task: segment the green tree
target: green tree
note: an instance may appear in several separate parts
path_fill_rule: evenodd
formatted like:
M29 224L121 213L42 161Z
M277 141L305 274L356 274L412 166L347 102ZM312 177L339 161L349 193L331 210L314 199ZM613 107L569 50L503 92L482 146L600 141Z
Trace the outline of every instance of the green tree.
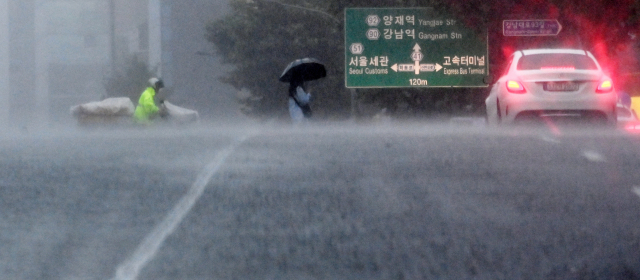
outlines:
M348 117L350 113L350 93L344 86L344 35L343 10L349 7L432 7L436 10L456 16L470 28L481 29L487 28L489 35L490 72L498 76L505 60L514 51L521 48L544 47L575 47L590 50L609 68L616 71L619 59L615 57L622 46L633 44L638 31L638 16L639 0L571 0L527 1L521 2L506 0L455 0L447 1L425 0L276 0L230 0L231 11L226 17L206 25L206 36L224 63L235 66L222 80L245 93L240 100L246 114L259 118L286 115L287 84L278 82L278 78L285 66L294 59L305 57L315 57L327 65L327 78L312 82L314 116L324 118L339 118ZM385 108L396 117L410 117L467 112L484 113L483 106L488 89L448 89L436 88L418 89L406 88L402 89L358 89L357 99L359 104L367 104L375 110ZM510 38L502 36L502 19L529 19L533 17L558 19L563 25L562 35L551 37Z
M222 79L239 90L244 89L251 94L241 99L245 113L257 117L266 117L285 114L288 84L279 82L278 78L288 63L298 58L313 57L323 62L327 68L327 78L311 82L310 90L314 97L314 116L335 117L346 111L349 105L349 98L343 86L340 87L342 62L339 58L343 47L339 45L341 33L341 24L335 16L315 11L329 8L324 1L298 2L294 5L304 8L280 5L269 1L232 0L230 3L232 11L227 17L207 25L207 38L215 45L217 52L225 63L231 64L236 67Z

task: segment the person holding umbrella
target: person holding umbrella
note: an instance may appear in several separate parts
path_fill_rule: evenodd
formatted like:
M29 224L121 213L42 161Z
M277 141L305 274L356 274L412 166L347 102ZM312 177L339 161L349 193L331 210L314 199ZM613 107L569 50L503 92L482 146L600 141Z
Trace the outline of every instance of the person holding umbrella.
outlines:
M300 123L306 118L311 117L311 110L309 102L310 102L311 96L305 89L304 82L302 79L296 78L290 82L289 93L289 100L288 105L289 111L291 118L294 123Z
M321 78L326 76L326 70L323 64L312 58L304 58L293 61L286 67L279 80L282 82L290 82L289 92L289 102L288 106L290 115L294 124L298 124L304 121L305 118L309 118L311 114L310 102L311 96L305 89L304 82Z

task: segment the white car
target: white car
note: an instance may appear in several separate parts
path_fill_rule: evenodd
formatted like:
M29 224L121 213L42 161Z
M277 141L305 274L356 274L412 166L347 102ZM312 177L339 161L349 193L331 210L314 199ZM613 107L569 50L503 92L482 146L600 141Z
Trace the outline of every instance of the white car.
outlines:
M535 119L584 118L613 126L616 126L616 110L617 96L611 78L606 75L593 55L589 51L570 49L533 49L516 51L511 57L503 75L493 85L489 95L485 101L487 114L487 120L489 124L508 124Z

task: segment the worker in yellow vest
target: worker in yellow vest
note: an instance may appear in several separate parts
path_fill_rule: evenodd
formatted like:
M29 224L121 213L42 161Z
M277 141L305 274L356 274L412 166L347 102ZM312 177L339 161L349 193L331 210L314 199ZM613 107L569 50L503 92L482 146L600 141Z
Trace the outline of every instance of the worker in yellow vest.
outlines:
M137 123L142 124L150 124L153 119L160 115L161 116L167 113L164 107L163 101L159 101L160 107L156 104L155 97L157 93L164 85L162 80L154 77L149 79L149 85L146 89L141 95L134 113L134 119Z

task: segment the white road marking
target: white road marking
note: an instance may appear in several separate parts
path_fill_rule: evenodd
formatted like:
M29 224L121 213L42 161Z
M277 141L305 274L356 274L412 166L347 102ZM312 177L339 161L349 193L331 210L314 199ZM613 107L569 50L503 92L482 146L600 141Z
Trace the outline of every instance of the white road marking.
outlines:
M554 138L546 135L542 135L544 136L541 136L541 138L543 141L557 144L563 143L562 142L555 138Z
M640 186L635 186L632 188L632 192L639 196L640 198Z
M604 156L598 152L596 151L588 150L586 150L582 152L582 156L586 158L588 160L592 162L606 162L606 160Z
M117 269L113 280L135 280L142 269L149 261L153 259L159 249L165 240L176 228L193 206L202 194L213 175L219 170L224 163L227 157L241 144L249 137L247 136L241 138L218 154L213 161L206 165L193 184L185 196L178 202L161 223L157 225L154 229L142 242L133 254L124 262Z

